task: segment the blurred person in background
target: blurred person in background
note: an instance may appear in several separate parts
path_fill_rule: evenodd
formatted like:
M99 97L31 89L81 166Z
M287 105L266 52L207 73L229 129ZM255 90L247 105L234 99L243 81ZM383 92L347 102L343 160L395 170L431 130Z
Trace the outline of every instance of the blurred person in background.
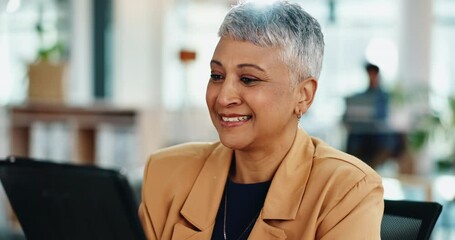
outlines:
M368 62L365 66L365 71L368 77L368 86L366 90L362 92L346 98L346 110L343 119L348 132L346 152L360 158L373 168L377 168L390 158L399 156L404 149L403 135L395 132L389 123L389 94L381 87L380 78L380 68L376 65Z
M210 63L211 73L206 92L206 100L212 121L219 135L219 141L211 143L188 143L160 150L153 154L147 162L143 179L142 198L139 214L148 239L380 239L380 227L383 211L383 190L381 178L373 169L359 159L331 147L319 139L310 136L298 126L299 120L312 104L316 91L323 58L324 42L319 23L298 5L284 1L277 1L271 4L261 5L250 2L239 3L230 10L219 29L220 38Z

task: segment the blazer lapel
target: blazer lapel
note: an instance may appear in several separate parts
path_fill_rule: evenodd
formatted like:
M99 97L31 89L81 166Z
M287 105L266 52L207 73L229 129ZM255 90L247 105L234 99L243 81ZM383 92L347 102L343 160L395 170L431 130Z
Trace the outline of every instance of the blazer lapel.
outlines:
M294 220L297 214L310 174L313 162L313 157L315 149L310 137L302 130L299 130L291 148L277 170L273 179L264 203L263 212L263 219L268 220Z
M299 130L291 148L277 170L273 179L265 200L263 208L250 234L249 239L274 239L278 240L287 238L285 231L279 227L269 224L267 220L295 220L306 186L310 174L313 161L313 157L315 149L310 137L302 130Z
M196 230L192 228L179 223L177 223L174 227L172 236L172 240L182 240L211 239L212 232L213 230L213 226L203 230L202 231Z
M173 239L210 239L214 225L216 216L223 193L231 162L233 150L225 147L221 144L219 144L208 158L201 170L180 212L181 214L194 227L187 227L181 224L174 225Z
M280 240L284 239L283 240L287 238L285 231L277 227L271 225L264 221L262 217L262 213L261 212L261 216L257 219L253 228L248 238L249 239L261 239Z

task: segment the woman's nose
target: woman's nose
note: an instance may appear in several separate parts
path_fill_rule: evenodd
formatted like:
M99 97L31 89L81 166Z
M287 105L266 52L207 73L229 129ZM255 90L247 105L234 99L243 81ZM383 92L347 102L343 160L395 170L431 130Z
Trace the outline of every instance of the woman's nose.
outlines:
M241 99L239 95L239 91L238 87L235 83L234 81L226 79L221 86L217 99L218 103L222 106L230 106L237 105L241 103Z

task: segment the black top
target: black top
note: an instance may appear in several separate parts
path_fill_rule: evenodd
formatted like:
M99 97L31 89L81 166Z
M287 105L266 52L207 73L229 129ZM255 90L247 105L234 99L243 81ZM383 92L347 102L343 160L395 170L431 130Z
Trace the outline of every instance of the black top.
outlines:
M243 184L235 183L228 179L216 218L214 229L212 236L212 240L220 240L224 239L223 235L225 207L225 201L227 198L226 225L226 231L227 239L231 240L243 239L247 239L262 208L271 181L251 184Z

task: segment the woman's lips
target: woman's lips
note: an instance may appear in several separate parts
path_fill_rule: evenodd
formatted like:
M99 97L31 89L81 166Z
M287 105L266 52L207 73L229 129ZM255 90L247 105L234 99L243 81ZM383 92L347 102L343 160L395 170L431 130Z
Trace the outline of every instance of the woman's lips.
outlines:
M221 116L221 125L225 127L233 127L241 125L248 121L250 118L251 120L251 115L237 115L233 116Z

